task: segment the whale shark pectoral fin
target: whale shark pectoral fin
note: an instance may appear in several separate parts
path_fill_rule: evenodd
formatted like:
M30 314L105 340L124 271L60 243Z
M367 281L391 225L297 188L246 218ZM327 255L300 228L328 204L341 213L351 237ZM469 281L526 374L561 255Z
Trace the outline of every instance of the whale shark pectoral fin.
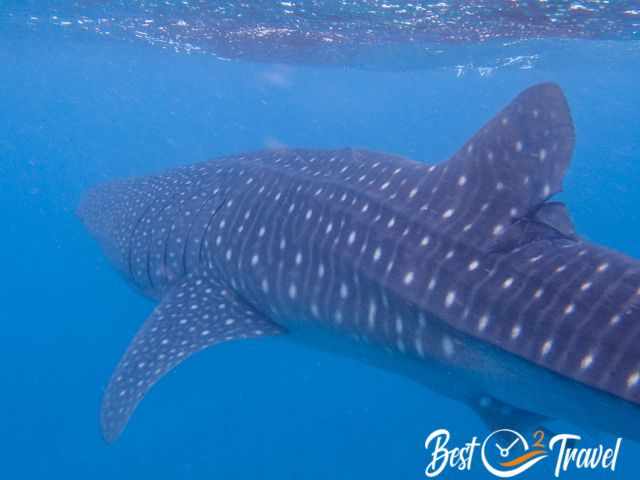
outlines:
M520 409L492 397L484 395L470 403L470 406L481 419L490 432L504 428L514 429L525 435L529 435L538 430L548 431L541 425L545 422L550 420L546 417L526 410Z
M250 338L284 333L284 329L274 323L246 304L232 291L205 276L190 275L168 293L139 330L115 370L103 397L101 409L101 425L104 438L110 443L120 435L138 404L151 387L164 375L192 354L215 344L231 340Z

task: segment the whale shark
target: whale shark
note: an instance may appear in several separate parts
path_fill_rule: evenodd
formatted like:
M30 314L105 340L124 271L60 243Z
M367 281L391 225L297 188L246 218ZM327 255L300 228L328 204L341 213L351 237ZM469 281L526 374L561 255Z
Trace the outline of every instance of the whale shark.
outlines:
M110 443L119 437L142 398L159 379L194 353L223 342L277 335L403 375L471 408L490 426L534 427L556 418L597 430L638 438L640 430L640 261L581 239L565 205L555 199L573 155L576 134L567 101L559 85L544 82L523 91L446 161L431 164L384 153L348 148L333 150L278 149L224 157L151 176L113 181L90 189L79 204L79 216L117 270L142 294L158 301L119 362L103 395L100 418L104 438Z

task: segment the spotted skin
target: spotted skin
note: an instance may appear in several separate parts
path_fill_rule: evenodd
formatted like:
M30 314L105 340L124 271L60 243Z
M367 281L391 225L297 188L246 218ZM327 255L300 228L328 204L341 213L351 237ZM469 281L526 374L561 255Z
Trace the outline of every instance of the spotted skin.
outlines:
M640 302L640 262L581 240L575 233L565 208L549 199L559 191L574 148L574 129L566 101L558 86L542 83L523 92L446 162L432 165L366 150L280 150L227 157L147 178L113 183L93 189L81 204L80 215L118 268L140 291L163 301L141 329L110 382L102 408L103 429L107 440L115 439L150 386L189 354L218 342L240 338L318 329L345 335L430 365L452 365L486 376L486 348L497 365L515 358L523 370L532 366L636 404L640 398L639 312ZM198 314L174 299L196 282L204 282L191 292ZM492 394L485 381L473 402ZM167 353L161 339L168 339L174 350ZM219 293L203 295L204 284ZM223 323L233 318L231 329Z
M111 439L124 428L123 420L129 417L145 393L155 382L189 355L220 342L282 333L284 329L267 320L249 306L237 300L236 294L204 272L196 274L187 274L164 298L137 334L115 370L102 402L101 423L107 439Z

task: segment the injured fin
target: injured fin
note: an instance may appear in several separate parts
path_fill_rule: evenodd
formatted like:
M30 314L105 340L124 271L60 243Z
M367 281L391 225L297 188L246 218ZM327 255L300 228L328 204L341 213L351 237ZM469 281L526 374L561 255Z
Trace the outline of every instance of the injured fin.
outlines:
M561 240L570 242L578 240L573 223L564 204L560 202L546 202L541 204L537 210L513 223L506 230L494 243L490 251L494 253L505 253L533 242L542 240L553 241Z
M110 443L120 435L138 404L151 387L165 374L176 366L190 355L215 344L231 340L250 338L283 333L283 329L247 305L234 293L206 276L189 275L168 293L146 321L134 338L113 374L103 398L101 410L101 424L104 437Z
M534 217L535 220L552 228L561 234L567 237L572 238L576 237L576 234L574 226L566 206L560 202L548 202L541 205L541 207L535 212Z

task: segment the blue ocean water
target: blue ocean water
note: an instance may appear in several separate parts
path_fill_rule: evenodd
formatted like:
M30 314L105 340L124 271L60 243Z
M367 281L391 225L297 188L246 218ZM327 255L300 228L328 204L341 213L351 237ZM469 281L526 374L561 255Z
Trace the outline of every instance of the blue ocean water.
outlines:
M510 68L502 63L475 64L469 55L481 52L484 60L501 56L478 48L459 61L454 46L447 52L447 61L432 65L404 61L393 63L399 46L373 68L344 64L333 66L222 58L76 30L15 20L10 2L0 8L0 204L2 273L0 307L3 347L0 351L0 464L3 478L149 478L404 479L423 478L428 459L423 440L434 429L447 427L460 442L487 432L472 411L398 376L273 338L223 344L195 356L157 385L144 401L121 440L108 447L100 437L98 414L101 394L120 355L154 305L132 291L110 267L73 212L84 189L96 183L119 177L145 174L222 155L277 146L330 148L355 146L395 153L429 162L445 160L490 117L524 88L541 81L556 81L566 92L576 124L577 147L561 199L568 204L578 229L586 237L640 259L640 163L640 56L633 37L598 42L579 40L560 44L548 39L532 48L543 60ZM567 472L562 478L636 478L640 469L640 445L625 439L616 472ZM539 465L520 478L552 478L552 465ZM470 472L448 472L444 478L492 478L479 467ZM555 431L579 431L579 427L558 422ZM614 437L597 433L592 441L611 444ZM50 16L31 2L29 15Z

